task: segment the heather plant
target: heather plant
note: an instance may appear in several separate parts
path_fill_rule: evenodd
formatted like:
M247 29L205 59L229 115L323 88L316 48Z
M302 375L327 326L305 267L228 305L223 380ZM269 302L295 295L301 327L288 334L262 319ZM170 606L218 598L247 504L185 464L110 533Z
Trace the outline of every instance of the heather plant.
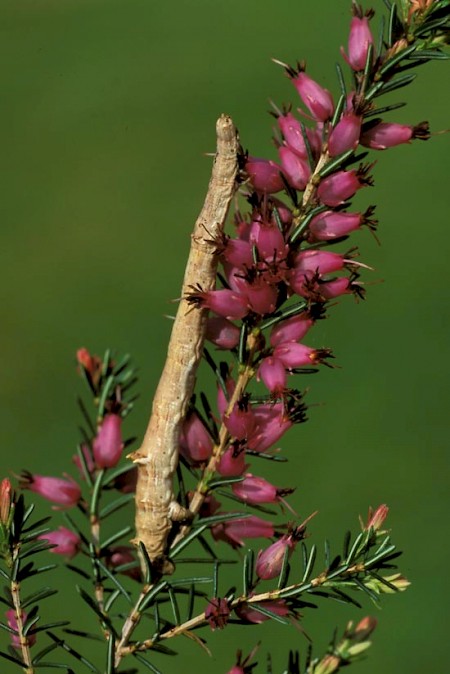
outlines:
M265 671L258 661L258 625L269 620L304 630L311 607L326 611L325 597L353 605L356 609L407 589L409 582L397 568L398 551L386 525L388 506L381 504L360 520L358 532L344 533L340 550L313 542L316 511L297 513L289 503L297 478L285 470L285 483L275 484L258 474L262 466L288 461L280 446L285 432L307 420L306 378L335 363L331 346L319 346L313 337L316 324L334 315L342 295L364 300L370 268L348 238L363 226L376 237L375 205L367 203L364 210L355 210L351 202L357 192L371 193L376 152L430 137L427 121L408 126L390 118L406 104L399 101L385 103L381 97L406 87L415 77L414 69L434 59L444 60L450 13L449 0L403 0L399 5L388 2L385 19L375 25L374 12L353 2L347 48L342 50L344 66L337 65L337 90L332 93L311 77L304 61L293 66L277 61L289 80L295 99L289 106L271 103L279 163L251 154L242 146L232 119L223 114L217 122L217 151L205 204L195 226L181 296L161 380L156 391L148 427L139 449L123 430L136 400L137 374L128 354L122 357L108 349L101 357L81 347L77 353L78 370L88 393L79 399L80 441L72 460L76 477L22 473L18 486L50 501L62 519L48 527L51 517L33 521L33 508L6 477L0 489L0 523L5 619L1 624L10 645L0 654L10 666L30 674L48 668L115 674L162 671L153 656L176 655L177 641L183 636L208 652L208 631L235 629L237 643L243 625L254 626L256 648L249 654L238 653L220 668L233 674ZM331 674L359 659L369 649L376 619L362 616L332 637L327 653L318 653L294 631L284 673ZM25 591L28 581L56 568L50 554L65 558L68 576L74 579L79 597L98 624L96 633L68 620L67 610L50 623L41 622L41 605L57 591L52 585ZM201 361L214 378L215 397L196 390L196 373ZM114 527L115 514L135 503L135 525ZM97 659L92 663L77 644L81 638L98 641ZM223 230L231 206L234 233ZM233 587L224 583L224 567L231 567Z

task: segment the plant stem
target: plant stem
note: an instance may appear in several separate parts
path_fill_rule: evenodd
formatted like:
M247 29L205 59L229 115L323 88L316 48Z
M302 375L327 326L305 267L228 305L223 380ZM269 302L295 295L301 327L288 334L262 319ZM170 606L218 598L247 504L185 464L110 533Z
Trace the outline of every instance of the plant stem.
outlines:
M27 636L23 634L24 627L20 595L20 583L11 579L11 593L14 606L17 625L17 629L23 661L26 666L22 670L28 674L34 674L35 670L32 664L32 660L29 641ZM13 552L13 561L15 561L19 554L19 548L15 548Z
M212 454L199 482L198 483L189 507L190 512L195 516L199 511L208 492L210 479L215 474L217 467L222 455L226 448L230 439L230 435L224 423L222 423L219 432L219 442L213 447ZM235 405L243 395L249 382L255 374L253 366L253 358L258 342L259 331L256 328L247 338L248 357L247 362L243 367L238 377L235 388L229 402L224 416L229 417ZM178 534L173 541L172 546L178 543L191 529L191 523L183 526Z
M272 601L280 598L280 594L284 594L288 592L295 592L296 596L313 589L322 586L329 580L327 570L323 570L319 575L308 581L290 585L284 588L279 588L250 596L243 595L234 599L229 605L231 610L243 604L255 604L267 601ZM183 634L190 630L198 627L207 622L204 611L193 618L160 634L158 640L169 639ZM333 572L333 579L347 579L365 572L366 568L364 563L357 563L349 567L343 563L340 569ZM147 639L143 641L123 648L121 652L122 657L137 651L143 651L151 649L156 642L152 639Z

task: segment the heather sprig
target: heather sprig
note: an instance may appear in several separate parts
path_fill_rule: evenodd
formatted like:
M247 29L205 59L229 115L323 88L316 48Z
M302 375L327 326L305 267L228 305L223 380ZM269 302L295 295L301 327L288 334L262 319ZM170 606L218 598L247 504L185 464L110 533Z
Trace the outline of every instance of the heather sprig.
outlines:
M166 466L162 458L147 485L168 500L154 504L145 490L137 493L138 534L131 545L132 526L116 527L113 516L133 500L137 478L150 475L148 456L139 449L130 455L136 466L124 460L133 439L123 439L123 425L136 400L131 390L137 379L128 355L119 360L108 350L102 358L83 348L77 352L78 368L88 387L90 402L78 401L82 419L79 444L73 460L79 476L47 476L23 472L21 486L54 503L66 523L53 530L24 526L30 515L7 481L2 482L0 510L1 553L6 567L0 574L8 587L5 630L11 634L11 651L0 655L32 674L49 651L60 647L93 672L102 671L50 630L65 623L36 627L39 602L54 592L47 588L23 601L20 583L27 577L54 568L52 564L37 568L22 559L46 551L66 559L68 570L82 578L77 593L98 622L98 635L72 627L65 631L102 642L102 666L108 674L120 673L124 657L159 674L151 654L176 654L167 641L183 635L205 649L205 640L196 630L275 621L283 625L299 622L310 605L324 596L360 608L363 595L378 606L381 595L404 591L410 583L396 568L397 550L384 526L388 511L385 504L371 511L357 536L346 535L340 553L332 555L327 541L322 556L310 539L314 513L295 514L288 500L297 485L288 480L275 484L257 474L258 463L287 461L278 445L292 425L306 422L305 394L297 379L335 365L331 345L318 345L314 338L315 323L326 319L340 296L352 294L358 300L365 297L364 275L370 268L348 237L364 226L373 233L378 225L373 204L357 210L351 203L356 194L372 187L375 152L430 137L427 121L410 126L385 117L405 105L402 101L380 105L381 95L402 89L415 79L411 70L433 59L446 60L450 7L448 0L402 0L400 7L386 0L388 15L377 31L373 12L353 2L348 44L342 53L348 72L337 66L338 92L324 89L301 61L294 66L280 63L297 97L292 105L272 105L276 126L274 140L279 162L255 156L239 147L228 156L232 180L221 208L223 219L235 187L235 163L240 165L233 234L208 235L209 270L220 264L217 276L220 286L192 283L181 300L189 305L186 316L197 317L197 334L180 335L202 346L204 336L217 350L203 349L203 359L215 376L216 400L208 399L204 392L185 393L195 380L195 371L189 372L189 382L171 381L170 395L187 401L175 447ZM368 648L375 622L369 618L348 625L342 638L320 659L307 658L304 674L330 674L353 662ZM166 532L152 549L138 533L146 528L151 543L159 507ZM251 657L239 657L231 673L247 674L256 666ZM230 564L240 571L233 589L225 585L223 568ZM52 642L35 657L30 650L39 642L38 631L44 631ZM286 673L300 674L299 658L292 653ZM221 118L222 125L236 142L235 128L229 118ZM146 441L157 446L157 439L150 434ZM257 548L248 547L251 539L258 540ZM242 552L239 565L234 550ZM192 247L201 245L194 235Z

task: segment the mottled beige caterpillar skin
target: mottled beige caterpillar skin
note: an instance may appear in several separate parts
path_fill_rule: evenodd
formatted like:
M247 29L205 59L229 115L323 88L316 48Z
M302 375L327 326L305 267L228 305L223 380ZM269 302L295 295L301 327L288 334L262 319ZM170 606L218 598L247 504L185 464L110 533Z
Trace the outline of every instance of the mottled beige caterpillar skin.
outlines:
M218 258L214 240L219 240L236 187L238 164L239 142L237 132L230 117L222 115L216 123L217 149L205 203L194 227L189 256L183 282L182 296L172 330L166 361L153 401L151 417L140 449L129 456L138 466L138 476L136 494L136 536L133 542L137 545L142 541L152 562L163 573L171 573L174 567L165 557L168 536L174 521L184 519L188 513L174 500L173 477L178 461L180 429L195 385L196 373L202 354L207 316L207 310L189 307L184 297L193 285L200 285L204 291L215 288Z

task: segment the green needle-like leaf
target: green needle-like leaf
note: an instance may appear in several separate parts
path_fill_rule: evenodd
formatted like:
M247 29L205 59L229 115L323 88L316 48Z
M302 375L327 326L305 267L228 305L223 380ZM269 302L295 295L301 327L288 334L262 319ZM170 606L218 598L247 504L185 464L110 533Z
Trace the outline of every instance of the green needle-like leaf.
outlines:
M174 592L172 587L169 585L167 589L168 591L169 596L173 614L174 618L175 625L179 625L181 621L180 620L180 613L178 603L177 601L175 592Z
M113 638L109 638L107 646L106 672L106 674L115 674L114 660L115 652L115 643Z
M121 583L115 574L104 564L98 559L96 559L96 564L101 570L111 581L121 593L125 598L130 605L134 604L133 603L131 596Z
M72 656L83 664L92 672L96 674L101 674L100 670L86 658L71 647L64 641L51 632L47 632L48 636L61 648L67 652Z
M117 637L117 633L109 618L104 614L102 612L97 605L94 600L84 589L77 585L76 586L77 591L81 597L96 615L100 618L101 622L104 627L110 631Z
M155 674L162 674L161 670L160 670L155 666L152 664L141 655L138 653L133 653L133 655L138 662L139 662L146 667Z
M285 617L280 616L259 604L255 603L251 604L252 609L284 625L288 625L291 623Z
M134 500L135 497L134 494L125 494L120 497L102 508L99 513L99 518L103 521L105 518L114 513Z

